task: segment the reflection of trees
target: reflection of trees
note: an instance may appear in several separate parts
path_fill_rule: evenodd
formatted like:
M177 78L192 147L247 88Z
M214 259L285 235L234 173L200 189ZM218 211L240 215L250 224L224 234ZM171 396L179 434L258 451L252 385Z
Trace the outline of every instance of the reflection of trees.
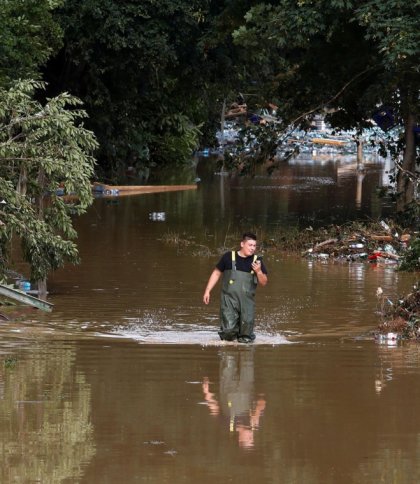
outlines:
M4 418L0 422L0 427L2 446L2 461L1 482L28 482L57 483L69 478L77 478L82 476L82 465L88 463L94 454L94 449L90 419L91 392L83 374L73 371L73 350L67 349L48 354L34 350L29 360L19 360L14 368L3 368L4 390L2 405Z

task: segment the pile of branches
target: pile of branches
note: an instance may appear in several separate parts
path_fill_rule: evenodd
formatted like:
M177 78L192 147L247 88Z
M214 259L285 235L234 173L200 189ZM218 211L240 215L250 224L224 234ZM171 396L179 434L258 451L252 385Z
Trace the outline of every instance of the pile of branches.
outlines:
M380 301L380 309L379 313L382 320L378 327L379 334L385 334L394 333L404 339L420 339L420 288L418 283L410 293L403 298L393 301L387 298L382 292L381 288L378 288L377 295Z

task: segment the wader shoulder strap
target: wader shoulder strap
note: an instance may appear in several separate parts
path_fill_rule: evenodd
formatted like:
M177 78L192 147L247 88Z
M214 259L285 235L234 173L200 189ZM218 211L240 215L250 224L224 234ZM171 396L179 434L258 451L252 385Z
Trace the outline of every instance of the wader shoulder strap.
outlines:
M234 251L232 251L232 271L236 271L236 252ZM253 259L253 263L255 263L258 257L256 254L254 254ZM251 270L251 274L255 273L253 272L255 271Z
M233 251L231 252L232 262L231 277L229 281L229 284L233 284L235 280L236 276L236 255L235 251Z
M232 251L232 271L236 271L236 252L234 251Z

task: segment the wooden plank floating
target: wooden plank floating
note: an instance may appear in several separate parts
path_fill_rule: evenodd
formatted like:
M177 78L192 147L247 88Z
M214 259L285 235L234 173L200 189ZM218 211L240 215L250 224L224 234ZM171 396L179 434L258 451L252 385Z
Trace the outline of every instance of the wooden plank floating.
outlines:
M191 190L197 189L197 184L187 185L110 185L98 183L93 183L93 193L103 196L122 196L142 194L166 192L176 191Z
M322 144L338 146L344 146L348 143L346 141L334 139L324 138L313 138L311 141L316 144Z
M30 305L37 308L42 310L48 312L52 311L53 304L40 299L30 295L24 292L14 288L8 285L0 284L0 294L7 297L18 301L24 304Z

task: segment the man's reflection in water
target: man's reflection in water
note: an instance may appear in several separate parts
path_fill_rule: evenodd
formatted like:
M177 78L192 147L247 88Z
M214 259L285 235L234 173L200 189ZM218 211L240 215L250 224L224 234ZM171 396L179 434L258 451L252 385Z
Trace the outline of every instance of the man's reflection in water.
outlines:
M254 352L252 348L240 349L235 349L222 350L220 357L220 394L218 398L210 390L211 384L207 376L203 380L202 387L205 400L210 410L211 415L229 417L229 430L237 433L240 447L249 449L254 447L254 433L259 427L260 420L266 405L264 395L259 395L256 401L254 397Z

